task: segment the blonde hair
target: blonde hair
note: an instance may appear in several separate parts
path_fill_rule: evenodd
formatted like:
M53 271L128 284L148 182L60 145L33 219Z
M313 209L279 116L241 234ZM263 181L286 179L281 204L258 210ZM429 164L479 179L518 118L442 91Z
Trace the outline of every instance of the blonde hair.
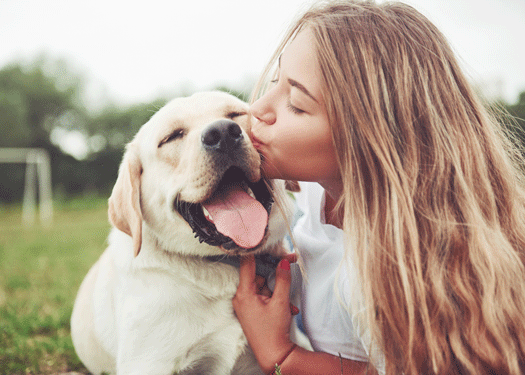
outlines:
M376 342L385 354L387 374L522 374L525 370L525 198L522 173L516 166L523 162L497 122L489 115L463 75L445 38L430 21L410 6L400 3L375 4L369 1L333 1L314 6L295 22L276 51L254 93L254 97L260 96L280 54L299 31L308 27L313 33L324 86L324 97L345 189L338 206L344 213L344 231L356 246L346 250L354 252L368 309L367 319Z

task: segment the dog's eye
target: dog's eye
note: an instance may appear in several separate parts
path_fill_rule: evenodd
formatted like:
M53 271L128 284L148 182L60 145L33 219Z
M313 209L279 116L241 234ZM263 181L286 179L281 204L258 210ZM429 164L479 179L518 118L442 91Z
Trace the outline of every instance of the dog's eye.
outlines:
M230 112L225 116L228 118L233 120L235 118L241 116L247 115L247 113L245 112Z
M176 130L166 137L160 142L158 147L160 147L167 143L172 141L178 139L182 138L185 134L184 131L184 129L178 129Z

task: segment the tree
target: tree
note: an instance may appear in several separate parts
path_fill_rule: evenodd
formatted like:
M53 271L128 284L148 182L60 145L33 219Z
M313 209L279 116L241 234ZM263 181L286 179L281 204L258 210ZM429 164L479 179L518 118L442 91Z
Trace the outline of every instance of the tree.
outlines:
M0 125L2 132L0 139L0 147L37 147L46 149L51 154L53 181L57 181L61 171L56 167L61 161L69 159L50 141L50 133L58 120L65 112L75 113L77 119L85 119L85 111L78 103L78 95L81 86L79 78L69 73L63 62L52 62L44 58L40 59L28 66L21 64L13 64L0 70ZM22 195L24 180L24 170L16 165L9 165L1 164L0 169L0 201L8 201L19 200ZM60 74L51 75L45 71L52 64L61 66Z
M0 104L6 114L1 117L0 122L2 128L11 130L11 138L0 138L0 147L18 146L29 147L45 147L50 144L49 133L52 129L54 120L67 111L77 112L83 116L85 111L77 103L78 93L80 89L80 80L62 69L60 80L62 85L58 85L59 80L58 75L51 76L45 72L45 67L48 62L42 58L28 67L18 64L12 65L0 70Z
M29 65L18 63L7 66L0 70L0 127L3 131L0 140L0 147L37 147L46 149L51 157L53 187L67 197L89 190L99 194L108 195L115 182L125 145L132 139L142 125L168 101L161 98L150 103L141 103L125 108L114 106L109 106L97 114L90 113L80 99L84 85L81 77L73 73L66 61L42 57ZM0 164L0 202L11 202L21 200L24 186L24 170L18 165ZM62 151L56 140L71 131L81 132L89 149L85 158L78 160ZM222 86L215 89L228 92L244 100L248 99L246 93Z

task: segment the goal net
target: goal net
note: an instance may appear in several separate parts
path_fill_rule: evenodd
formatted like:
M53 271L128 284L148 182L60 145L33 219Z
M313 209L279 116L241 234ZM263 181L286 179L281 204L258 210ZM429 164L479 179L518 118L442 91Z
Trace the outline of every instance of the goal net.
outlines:
M22 212L22 221L24 225L30 226L35 223L37 207L37 196L39 203L39 215L40 221L43 226L48 227L52 225L53 216L52 193L50 156L47 151L43 149L33 148L0 148L0 163L21 163L26 164L25 179Z

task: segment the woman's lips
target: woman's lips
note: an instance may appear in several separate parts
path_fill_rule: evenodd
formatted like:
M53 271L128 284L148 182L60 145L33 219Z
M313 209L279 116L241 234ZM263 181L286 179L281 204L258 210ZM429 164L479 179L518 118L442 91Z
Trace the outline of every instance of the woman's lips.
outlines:
M252 133L251 136L251 140L254 147L258 150L265 144L261 141Z

